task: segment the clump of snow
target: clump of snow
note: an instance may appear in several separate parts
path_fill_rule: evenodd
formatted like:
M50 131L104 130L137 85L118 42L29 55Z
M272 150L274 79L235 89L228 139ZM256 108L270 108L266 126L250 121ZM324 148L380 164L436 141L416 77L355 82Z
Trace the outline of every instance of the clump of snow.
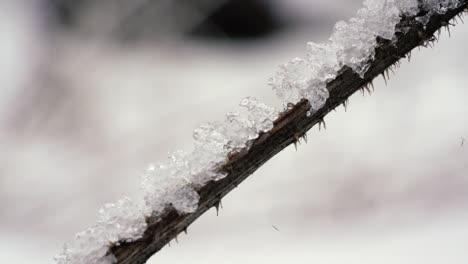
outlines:
M132 241L141 237L146 229L146 217L160 215L171 204L180 214L193 213L198 207L199 195L195 189L204 186L207 182L221 180L226 174L216 170L220 163L225 162L228 153L246 148L262 132L266 132L273 127L273 121L278 117L278 111L251 97L246 97L239 105L247 109L247 118L236 112L228 113L224 122L217 122L201 126L193 132L194 148L192 152L186 152L178 151L170 154L166 161L158 164L149 166L142 178L142 185L144 205L137 204L126 198L120 200L115 204L106 204L99 212L99 220L97 225L78 234L73 241L65 245L63 252L55 260L60 264L76 264L80 263L99 264L109 264L114 262L116 258L111 255L106 255L111 245L122 241Z
M254 131L256 135L260 132L266 132L273 128L273 124L274 120L278 117L278 112L275 108L268 106L265 104L252 97L246 97L241 101L240 106L245 107L248 111L248 119L251 124L248 130Z
M393 40L395 35L395 28L402 15L412 16L417 14L421 7L428 11L428 18L434 13L444 13L460 4L459 0L424 0L420 5L418 0L366 0L356 16L348 21L341 21L336 24L332 35L327 42L319 44L311 42L307 44L307 55L303 58L296 58L281 66L275 77L271 78L270 83L273 88L284 104L295 103L303 98L308 99L311 105L311 112L315 112L325 104L328 94L326 87L327 82L335 78L339 70L346 66L352 69L362 77L367 71L374 56L377 43L376 37Z
M244 118L240 113L234 112L228 113L224 122L217 122L201 126L194 131L193 136L195 141L193 151L189 153L177 152L170 155L168 161L149 168L143 178L142 185L147 213L161 213L169 204L182 213L192 213L197 209L199 197L195 189L204 185L210 181L215 181L226 177L225 173L216 171L217 166L224 161L229 153L248 147L252 140L259 136L259 132L265 132L273 128L273 121L278 117L278 111L251 97L247 97L241 101L240 106L247 108L248 117Z
M197 209L199 196L190 186L190 176L189 165L186 154L180 151L169 155L168 161L149 168L143 177L142 186L145 203L145 212L149 215L152 213L161 213L167 205L172 204L179 212L190 213Z
M311 104L313 112L320 109L325 103L329 95L326 87L326 83L320 79L323 78L327 78L330 69L326 69L327 65L321 68L316 65L318 61L314 61L311 56L311 60L296 58L281 66L277 76L270 80L271 83L278 96L282 99L285 104L298 101L303 98L308 99ZM317 53L316 57L321 59L332 60L332 56L328 57L327 50L322 49L320 51L325 53ZM329 66L333 66L333 64L329 64Z
M110 245L120 241L132 241L141 237L146 229L146 221L140 205L127 198L122 198L114 204L110 203L105 205L99 210L98 221L97 225L77 234L73 240L65 245L62 254L54 258L58 264L80 264L84 263L95 264L109 264L114 263L115 257L111 255L106 255Z
M76 239L65 245L63 252L56 258L57 264L110 264L116 261L115 257L107 254L110 246L122 241L134 241L142 236L146 228L146 217L151 216L158 216L170 205L182 214L195 212L198 207L199 195L196 190L211 181L215 181L225 178L225 174L216 169L225 161L228 154L248 148L259 133L271 131L280 111L248 96L239 103L248 112L246 117L238 112L228 112L224 121L211 123L199 127L193 132L194 147L191 152L178 151L170 154L167 161L149 166L142 179L143 203L135 203L125 197L114 204L107 204L99 212L99 220L97 225L76 235ZM390 40L394 38L395 28L402 15L416 15L422 6L429 14L442 13L461 4L458 0L425 0L420 5L418 0L366 0L356 16L347 22L342 21L337 23L331 37L326 43L318 44L311 42L307 44L307 54L302 58L296 58L281 66L277 74L270 82L276 93L285 104L297 102L303 98L307 98L312 106L309 114L318 110L324 106L329 96L326 86L327 82L335 78L342 67L347 66L363 77L369 67L369 61L373 59L377 36Z

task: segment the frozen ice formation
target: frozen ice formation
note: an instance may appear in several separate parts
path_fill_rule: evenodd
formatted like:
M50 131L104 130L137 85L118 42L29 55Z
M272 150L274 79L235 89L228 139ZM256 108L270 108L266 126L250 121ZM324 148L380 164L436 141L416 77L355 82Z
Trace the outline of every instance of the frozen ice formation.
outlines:
M257 137L260 132L265 132L273 127L273 122L278 116L277 110L262 103L251 97L247 97L241 101L241 106L248 109L248 118L244 118L241 114L233 112L227 114L224 122L219 122L201 126L194 131L193 135L195 142L193 151L189 153L177 152L169 155L169 161L149 168L143 178L142 184L147 213L162 212L166 206L171 205L183 213L191 213L197 209L199 196L195 189L204 185L209 181L222 179L226 174L216 171L217 166L226 160L228 153L248 147L251 141Z
M249 96L241 101L240 106L247 110L246 117L237 112L232 112L227 114L224 122L216 122L201 126L194 131L194 149L190 152L177 151L169 154L167 161L149 166L143 176L141 187L143 191L143 202L138 204L127 198L119 200L116 204L106 204L99 212L99 220L97 225L77 234L74 240L64 246L63 252L55 258L58 264L76 264L80 263L99 264L109 264L115 262L115 257L107 254L110 246L122 241L132 241L141 237L146 229L146 216L158 216L170 205L182 214L194 212L198 207L199 195L195 189L204 186L207 182L219 180L227 175L216 170L219 164L225 161L228 154L249 147L252 141L257 138L260 132L266 132L273 127L273 121L277 119L279 111Z
M93 226L82 232L76 234L75 239L65 245L62 254L54 258L58 264L80 264L84 263L93 264L111 264L116 260L112 255L106 256L107 251L112 243L116 243L120 241L131 241L141 237L146 228L146 221L141 206L128 198L122 198L114 204L109 203L103 206L99 211L97 225Z
M307 44L307 51L304 58L296 58L281 66L275 77L271 78L270 83L276 93L285 104L298 102L302 98L308 99L311 105L311 112L315 112L324 105L328 97L326 86L327 82L335 78L342 67L347 66L351 68L362 77L367 71L374 56L375 48L377 44L376 36L393 41L396 26L402 15L416 15L422 7L428 11L427 15L420 19L420 23L426 24L430 16L434 13L444 13L451 8L455 8L460 4L460 0L366 0L361 9L357 12L357 16L346 22L341 21L336 24L332 35L327 42L319 44L311 42Z
M195 212L198 208L199 196L196 190L210 182L219 180L227 175L217 170L227 158L228 154L249 148L252 142L262 133L266 133L273 128L274 122L278 117L279 111L251 97L246 97L239 104L247 113L246 117L239 112L227 113L224 122L216 122L201 126L193 131L194 147L191 152L178 151L170 154L167 161L149 166L142 178L143 201L136 203L125 197L114 204L106 204L99 212L99 221L96 225L76 235L74 240L64 246L63 252L55 258L58 264L110 264L115 262L116 258L108 253L110 247L124 241L133 241L141 237L146 229L146 218L150 216L157 217L171 206L182 214ZM323 107L329 96L326 86L329 81L335 78L342 67L347 66L363 77L369 67L369 62L373 59L377 36L393 41L396 26L402 15L416 15L422 7L429 13L417 21L425 24L433 13L444 13L460 4L459 0L366 0L355 17L346 22L342 21L336 24L332 35L328 41L320 44L308 42L306 55L302 58L296 58L281 66L275 77L270 80L271 85L284 104L295 103L304 98L309 99L312 113Z

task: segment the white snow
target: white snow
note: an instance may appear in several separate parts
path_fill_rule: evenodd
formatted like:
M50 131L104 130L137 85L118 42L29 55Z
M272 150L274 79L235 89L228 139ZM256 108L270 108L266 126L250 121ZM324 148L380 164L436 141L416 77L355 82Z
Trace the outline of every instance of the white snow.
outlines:
M80 264L84 263L95 264L108 264L112 263L116 260L112 255L106 256L108 250L111 243L115 243L119 241L130 241L139 238L144 232L146 228L146 221L142 210L139 205L128 198L122 198L114 204L113 203L105 204L99 211L98 221L97 225L77 234L74 240L64 246L63 253L55 258L57 264Z
M247 147L251 141L256 138L261 131L267 131L273 127L273 121L277 118L278 112L273 108L266 105L251 97L247 97L241 101L240 105L248 109L248 117L244 118L240 113L234 112L228 113L224 122L217 122L201 126L194 131L193 135L195 142L193 151L188 154L180 151L169 155L169 161L155 166L150 166L143 178L142 185L148 215L153 212L162 212L166 206L171 204L181 213L191 213L197 209L199 197L194 188L205 185L209 181L222 179L226 174L214 171L216 167L225 160L227 153Z
M135 203L126 198L119 201L115 204L107 204L100 210L98 224L76 235L76 239L65 245L63 252L55 260L60 264L88 263L93 264L109 264L115 262L115 257L107 254L110 245L123 241L132 241L141 237L146 229L145 216L161 214L170 204L182 214L197 211L199 196L195 189L204 185L208 182L222 179L226 175L215 170L225 161L228 153L249 147L252 141L262 132L268 132L273 126L273 121L278 117L279 111L251 97L241 100L240 106L247 110L247 117L238 112L227 113L224 122L216 122L201 126L193 132L194 148L191 152L178 151L170 154L168 161L150 166L143 177L142 184L144 203ZM319 110L326 102L329 95L326 86L327 82L337 76L338 70L345 66L350 67L362 76L366 72L373 57L377 36L391 40L395 32L395 26L399 21L402 14L413 15L419 11L417 0L366 0L355 17L346 22L342 21L337 23L328 42L321 44L307 43L307 55L302 58L296 58L281 66L277 74L270 82L273 88L284 104L295 103L304 97L310 101L312 112ZM427 0L424 7L431 12L443 13L459 4L459 0L445 1Z
M325 87L327 82L337 76L338 70L347 65L363 77L369 66L369 62L373 59L377 36L390 40L394 39L395 27L400 19L401 15L416 15L419 9L417 0L366 0L361 9L357 12L357 16L346 22L342 20L336 24L332 35L327 42L319 44L311 42L307 44L307 51L304 58L296 58L281 66L276 76L269 81L271 85L284 104L294 103L303 98L309 99L313 112L323 107L328 96L328 92ZM457 0L426 0L423 5L429 12L426 17L430 17L434 13L445 13L448 9L453 8L461 3ZM427 23L427 19L423 22Z

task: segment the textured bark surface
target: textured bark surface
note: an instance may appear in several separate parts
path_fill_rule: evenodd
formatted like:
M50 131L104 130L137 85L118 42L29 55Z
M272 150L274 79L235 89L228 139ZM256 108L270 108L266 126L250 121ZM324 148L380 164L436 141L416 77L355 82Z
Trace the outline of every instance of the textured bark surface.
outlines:
M135 264L144 263L154 254L180 233L187 230L188 226L210 208L219 206L221 198L235 188L244 180L272 157L291 144L296 143L313 126L322 121L325 115L341 104L346 104L347 100L352 94L361 89L368 88L374 78L381 74L383 74L397 64L399 60L408 56L410 51L416 47L430 45L435 40L434 35L438 30L450 26L449 21L465 12L468 4L468 0L465 0L463 5L442 15L434 14L425 28L412 17L403 17L397 27L405 30L406 33L396 33L396 42L377 38L379 44L375 51L375 58L370 62L371 66L363 79L349 68L345 67L341 69L337 77L326 85L331 95L323 108L311 116L306 116L310 106L308 100L303 100L283 113L275 122L272 130L259 136L253 143L248 151L232 154L225 163L219 169L228 173L227 177L219 181L209 183L197 191L200 195L199 207L195 213L180 215L173 207L167 207L162 216L147 218L148 227L142 238L132 242L123 242L112 247L109 253L114 254L119 264ZM418 16L426 15L423 11Z

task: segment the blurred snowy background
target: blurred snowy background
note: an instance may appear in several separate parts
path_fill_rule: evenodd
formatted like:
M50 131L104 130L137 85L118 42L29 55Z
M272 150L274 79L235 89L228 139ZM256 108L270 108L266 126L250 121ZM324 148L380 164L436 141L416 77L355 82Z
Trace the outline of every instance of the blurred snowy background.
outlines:
M165 159L169 150L191 149L193 129L202 124L223 118L224 113L233 110L244 96L255 96L271 104L279 105L267 82L280 64L305 52L305 41L326 41L336 21L350 18L360 6L362 0L217 0L134 0L1 0L0 5L0 236L0 263L53 263L52 258L75 233L95 223L98 207L123 195L134 197L138 195L140 176L149 163ZM451 29L451 39L445 32L435 48L413 53L411 64L404 61L386 87L382 79L375 81L376 92L371 96L353 95L346 114L342 108L326 117L328 131L309 131L309 144L281 152L226 198L219 216L212 210L190 227L188 233L153 257L148 263L319 263L323 264L354 263L464 263L468 263L468 140L468 130L467 83L468 61L464 54L468 40L468 26L460 24Z

